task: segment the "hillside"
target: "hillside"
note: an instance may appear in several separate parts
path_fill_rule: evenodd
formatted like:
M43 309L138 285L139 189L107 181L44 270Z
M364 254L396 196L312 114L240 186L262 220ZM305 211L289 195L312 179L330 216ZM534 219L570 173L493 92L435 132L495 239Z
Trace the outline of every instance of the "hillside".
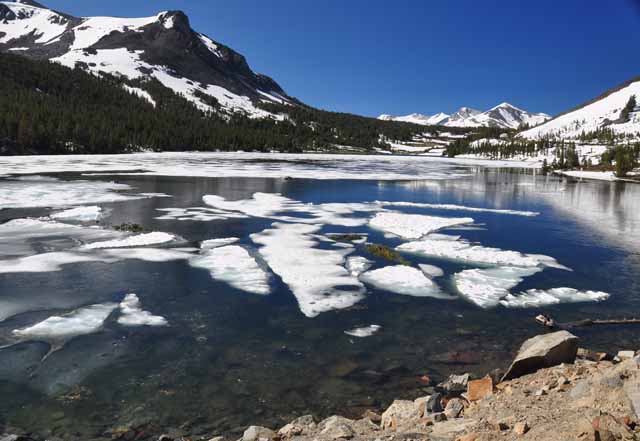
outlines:
M599 132L608 131L617 136L640 136L640 108L637 103L640 99L640 78L634 78L621 85L574 109L564 113L541 125L520 133L520 137L528 139L541 139L546 138L566 140L584 138L592 135L597 136ZM625 108L629 103L633 96L637 104L625 112Z
M264 75L253 72L244 57L232 49L192 29L188 18L182 11L166 11L150 17L136 18L102 17L77 17L51 10L36 2L23 0L16 2L0 1L0 51L17 53L35 59L48 59L72 68L76 66L98 74L106 73L141 81L156 80L166 87L180 94L203 110L224 113L242 113L253 118L271 116L259 107L260 102L295 103L275 81Z
M11 54L0 54L0 154L81 153L111 153L150 150L225 150L290 151L317 150L332 151L345 144L362 151L388 147L381 139L409 139L424 129L419 126L386 122L352 115L321 111L303 105L287 106L290 114L281 121L269 118L254 118L241 114L224 115L214 112L204 112L182 95L177 94L155 79L136 84L139 88L133 88L121 77L105 74L97 77L79 69L70 69L56 63L35 60ZM285 105L275 104L280 110Z

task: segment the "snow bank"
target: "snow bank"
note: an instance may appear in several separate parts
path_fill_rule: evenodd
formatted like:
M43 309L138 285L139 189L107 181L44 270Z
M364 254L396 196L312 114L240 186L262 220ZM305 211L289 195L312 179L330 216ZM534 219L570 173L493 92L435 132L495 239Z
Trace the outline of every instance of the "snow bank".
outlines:
M308 317L315 317L321 313L337 309L348 308L363 299L364 286L344 268L345 256L352 252L352 248L346 249L317 249L318 241L310 236L320 230L317 225L274 223L273 228L251 235L252 241L263 246L259 251L270 267L290 288L297 300L301 311Z
M571 288L555 288L547 290L533 289L515 295L509 294L499 303L508 308L536 308L563 303L598 302L608 299L610 295L607 293L599 291L581 291Z
M255 260L244 248L234 245L229 246L203 248L200 255L194 258L189 262L192 266L209 270L212 278L225 282L235 288L255 294L266 295L270 293L269 274L257 264Z
M469 224L474 222L472 218L448 218L422 215L397 213L379 213L368 223L371 227L409 239L418 239L430 233L449 227L458 225Z
M98 206L87 206L83 207L79 207L51 214L50 218L54 219L71 221L90 222L95 222L101 217L102 213L102 208Z
M130 327L137 326L165 326L168 324L165 318L160 316L154 315L148 311L142 310L139 298L136 294L131 293L126 295L122 302L119 305L121 314L117 321L121 325Z
M399 265L397 266L390 266L364 273L359 277L362 281L377 288L399 294L417 297L431 297L445 299L452 298L441 291L435 283L425 276L425 274L419 270L408 266Z
M105 321L118 305L114 303L108 303L106 304L98 304L79 309L69 314L62 316L54 316L50 317L45 320L30 327L13 331L13 335L21 339L33 339L56 340L94 333L101 329Z
M137 247L162 244L171 242L176 240L176 236L168 233L160 232L152 232L129 237L123 239L91 243L82 246L83 249L96 249L119 248Z
M482 269L475 269L465 270L454 275L453 280L455 287L462 297L482 308L492 308L497 306L503 298L509 295L509 290L522 282L524 278L542 271L542 268L536 267L523 268L515 267L498 267L500 268Z
M344 331L344 333L350 336L361 338L365 338L373 335L377 333L382 327L378 325L368 325L370 326L355 328L351 330Z

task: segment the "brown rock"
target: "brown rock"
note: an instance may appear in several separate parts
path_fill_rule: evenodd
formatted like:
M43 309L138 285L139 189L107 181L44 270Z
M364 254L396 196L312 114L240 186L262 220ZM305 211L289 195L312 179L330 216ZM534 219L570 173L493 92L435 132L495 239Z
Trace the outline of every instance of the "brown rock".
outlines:
M475 441L478 439L478 435L475 433L470 433L457 438L456 437L456 441Z
M477 401L487 396L492 395L493 391L493 380L488 376L484 378L479 380L469 381L467 391L466 398L470 401Z
M513 431L515 434L520 436L526 434L529 430L530 429L527 423L525 422L519 422L514 425Z
M382 420L382 416L370 410L368 410L364 412L363 417L368 419L372 422L379 424Z
M578 337L564 330L548 334L536 336L525 341L522 345L516 357L502 380L504 381L516 378L535 372L540 369L556 366L563 363L573 363L576 357L578 346Z

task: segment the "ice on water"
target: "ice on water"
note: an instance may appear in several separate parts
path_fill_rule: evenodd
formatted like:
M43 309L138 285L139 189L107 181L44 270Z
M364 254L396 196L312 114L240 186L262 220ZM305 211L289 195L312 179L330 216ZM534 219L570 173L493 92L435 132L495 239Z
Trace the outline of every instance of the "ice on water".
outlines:
M253 242L263 246L258 250L272 270L287 284L296 298L302 313L309 317L314 317L324 312L351 307L364 298L364 286L345 267L345 257L353 251L351 247L347 249L317 249L318 240L311 236L319 231L320 226L314 225L287 223L274 223L272 228L251 235Z
M418 239L430 233L449 227L465 224L473 223L473 218L449 218L423 215L387 212L383 213L379 213L369 221L369 225L374 228L408 239Z
M448 299L452 297L441 291L437 285L421 271L415 268L404 265L399 265L395 266L389 266L363 273L360 277L362 281L375 287L381 289L399 294L417 297L430 297L444 299Z
M256 261L249 253L246 249L236 245L227 245L229 246L203 247L200 255L191 259L190 264L195 267L206 269L210 272L213 279L219 280L227 283L237 289L256 294L265 295L270 293L269 275Z
M129 293L125 297L119 305L120 311L120 315L116 321L121 325L130 327L137 326L165 326L168 324L166 319L161 316L154 315L150 312L142 309L141 303L137 295L133 293Z
M372 336L378 332L382 327L379 325L370 325L368 326L360 327L345 331L343 332L347 335L354 337L360 338L364 338Z
M59 316L52 316L43 321L26 328L13 331L13 335L18 338L24 340L61 340L83 335L90 334L99 331L102 327L105 321L118 306L115 302L114 303L98 304L84 307L65 315Z
M533 289L517 294L509 294L499 302L504 306L510 308L537 308L564 303L597 302L603 301L609 299L609 294L601 291L593 291L589 290L585 291L565 287L563 288L554 288L546 290L540 289Z

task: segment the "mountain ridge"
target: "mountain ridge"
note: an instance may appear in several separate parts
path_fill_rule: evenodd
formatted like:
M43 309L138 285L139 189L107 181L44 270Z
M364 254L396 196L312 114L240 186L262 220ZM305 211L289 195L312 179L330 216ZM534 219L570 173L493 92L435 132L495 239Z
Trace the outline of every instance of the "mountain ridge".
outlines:
M505 129L516 129L524 125L537 125L552 117L543 113L532 113L517 107L507 102L504 102L484 112L468 107L462 107L453 114L449 115L441 112L433 116L416 113L404 116L381 115L377 118L389 121L408 122L425 125L441 125L449 127L464 127L468 128L483 127L493 127Z
M260 109L260 102L296 103L275 80L265 75L254 72L243 55L203 34L192 29L187 15L181 11L163 11L153 16L138 18L116 17L77 17L56 11L30 0L0 2L0 51L17 53L36 59L52 60L72 68L77 66L96 74L118 74L136 82L155 78L167 87L183 95L202 110L231 114L241 112L251 117L279 117Z

